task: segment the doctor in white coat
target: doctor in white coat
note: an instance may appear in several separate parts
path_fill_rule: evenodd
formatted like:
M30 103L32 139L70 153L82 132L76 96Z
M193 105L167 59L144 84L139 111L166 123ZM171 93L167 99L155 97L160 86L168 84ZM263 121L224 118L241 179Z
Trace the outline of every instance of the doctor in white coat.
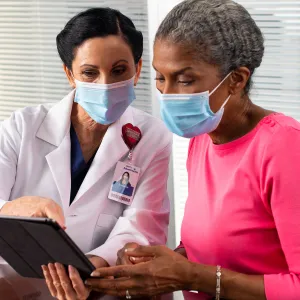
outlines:
M57 46L67 77L74 90L56 105L43 105L27 108L16 112L7 120L2 123L0 129L0 214L11 215L51 217L57 220L80 248L88 255L96 267L114 265L117 259L117 253L128 241L144 245L164 244L166 240L169 212L169 203L167 195L167 177L172 138L160 120L129 106L135 98L134 87L139 79L143 46L142 34L136 30L131 20L116 10L99 8L86 11L72 18L57 37ZM122 138L122 127L129 123L139 128L143 137L133 150L132 163L141 170L132 202L128 204L108 199L117 164L128 160L129 149ZM15 295L4 299L51 299L50 293L45 292L45 281L22 279L3 262L0 266L2 290ZM86 299L90 291L81 283L73 286L71 279L63 283L59 271L59 266L51 264L43 269L51 295L59 299Z

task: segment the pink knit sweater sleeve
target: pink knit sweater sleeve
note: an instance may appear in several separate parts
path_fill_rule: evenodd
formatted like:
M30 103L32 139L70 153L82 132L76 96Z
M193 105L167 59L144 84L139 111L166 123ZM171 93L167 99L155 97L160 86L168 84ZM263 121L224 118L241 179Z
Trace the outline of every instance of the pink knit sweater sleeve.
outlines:
M262 159L261 176L261 185L262 197L268 210L274 219L279 238L289 269L289 273L285 274L272 274L264 275L265 292L268 300L300 300L300 130L293 127L284 126L276 130L269 145L266 146Z

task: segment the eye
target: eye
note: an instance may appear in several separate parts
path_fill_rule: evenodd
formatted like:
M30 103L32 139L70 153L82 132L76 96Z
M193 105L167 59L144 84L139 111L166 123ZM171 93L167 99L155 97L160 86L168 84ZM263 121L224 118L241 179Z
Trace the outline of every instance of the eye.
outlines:
M194 80L190 80L192 81L178 81L178 83L183 85L184 86L189 86L193 84L194 82Z
M160 77L156 77L155 80L156 81L160 83L162 83L166 80L164 78Z
M113 68L112 73L113 75L118 76L124 74L126 70L126 67L118 67L114 69Z
M82 72L82 74L89 78L91 78L97 75L97 72L92 70L86 70Z

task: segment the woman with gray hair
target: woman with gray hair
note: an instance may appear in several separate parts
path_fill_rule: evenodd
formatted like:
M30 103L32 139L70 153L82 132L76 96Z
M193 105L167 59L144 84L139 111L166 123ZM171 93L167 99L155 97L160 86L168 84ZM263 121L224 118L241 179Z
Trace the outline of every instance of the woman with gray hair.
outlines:
M189 179L189 191L181 233L182 244L174 252L164 246L146 247L129 244L120 253L119 260L130 259L136 265L97 269L92 275L100 277L114 276L113 279L91 279L86 282L95 290L114 295L124 296L128 299L143 296L151 296L181 290L197 292L184 292L187 299L204 299L219 298L242 300L293 300L300 299L300 190L299 186L300 170L300 123L282 114L267 110L254 104L250 99L251 79L256 68L260 66L264 52L264 45L262 33L246 10L240 5L230 0L186 0L174 8L160 25L155 40L153 65L157 73L157 86L163 120L172 132L191 139L187 164Z

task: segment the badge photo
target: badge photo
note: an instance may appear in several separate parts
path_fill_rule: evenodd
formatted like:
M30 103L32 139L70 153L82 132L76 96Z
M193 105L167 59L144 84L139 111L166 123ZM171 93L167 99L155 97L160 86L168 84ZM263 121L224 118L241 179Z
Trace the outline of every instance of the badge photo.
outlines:
M132 203L134 195L140 172L140 168L137 167L131 164L126 163L122 162L118 162L113 179L113 181L110 192L108 198L115 201L128 205Z

